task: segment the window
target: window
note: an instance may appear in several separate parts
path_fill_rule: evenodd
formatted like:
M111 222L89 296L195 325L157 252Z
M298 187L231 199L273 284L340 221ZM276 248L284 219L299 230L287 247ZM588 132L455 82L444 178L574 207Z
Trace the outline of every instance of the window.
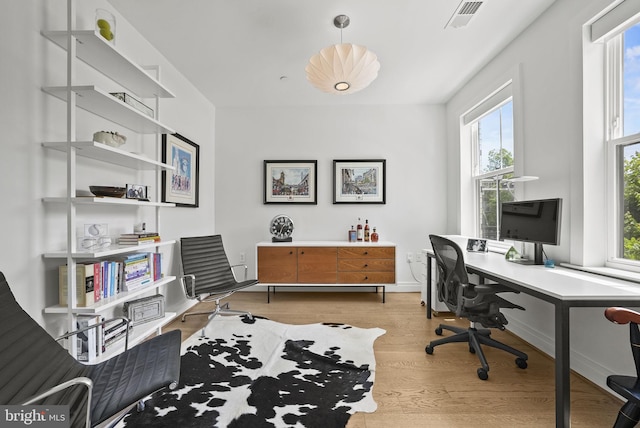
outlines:
M611 234L611 242L609 247L608 264L620 267L640 266L640 24L635 24L613 35L608 35L606 49L608 68L607 79L608 119L608 138L606 142L611 168L612 198L612 207L609 223Z
M478 236L485 239L498 239L499 223L499 211L501 202L514 200L513 185L508 179L512 177L514 169L514 145L513 104L509 84L508 91L502 91L502 96L489 98L490 103L484 105L482 114L468 122L473 150L473 168L472 177L475 182L476 218L476 227Z

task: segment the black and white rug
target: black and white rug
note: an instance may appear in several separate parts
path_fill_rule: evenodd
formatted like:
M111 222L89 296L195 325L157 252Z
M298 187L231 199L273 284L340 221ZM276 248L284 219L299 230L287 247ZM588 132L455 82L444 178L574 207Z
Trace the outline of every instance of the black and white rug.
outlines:
M206 328L204 339L199 331L183 343L180 386L174 391L166 390L155 394L145 401L146 409L140 413L133 409L117 426L122 427L246 427L254 428L307 427L344 427L354 412L374 412L377 406L372 396L375 367L373 342L386 331L378 328L364 329L343 324L288 325L265 319L230 316L214 318Z

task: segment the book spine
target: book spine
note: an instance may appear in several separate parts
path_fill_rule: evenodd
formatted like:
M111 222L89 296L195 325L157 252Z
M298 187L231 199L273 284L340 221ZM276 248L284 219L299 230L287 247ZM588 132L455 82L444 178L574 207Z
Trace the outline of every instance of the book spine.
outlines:
M84 276L83 280L84 284L84 300L86 305L88 306L94 303L95 283L94 268L92 263L83 264Z
M77 340L77 357L78 361L91 362L95 360L98 354L97 329L95 328L76 334ZM88 316L83 316L79 315L77 319L77 328L80 329L91 326L95 326L97 324L99 317L94 315Z
M100 265L99 261L93 264L94 274L94 302L98 302L101 300L102 284L102 274Z
M76 307L85 307L89 304L93 304L93 295L88 303L87 301L87 287L94 285L92 280L90 285L87 283L88 279L86 277L86 270L85 265L79 264L76 267ZM62 306L67 306L67 275L68 269L67 265L59 265L59 304ZM93 294L93 287L91 290Z
M154 256L154 281L159 281L162 277L162 254L160 253L155 253Z

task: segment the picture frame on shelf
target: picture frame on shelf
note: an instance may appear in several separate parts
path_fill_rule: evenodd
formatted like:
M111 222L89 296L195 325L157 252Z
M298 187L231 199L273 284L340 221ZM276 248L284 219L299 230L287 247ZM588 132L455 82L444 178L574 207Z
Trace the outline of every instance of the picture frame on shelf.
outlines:
M310 204L317 205L317 160L264 160L264 171L263 175L264 183L264 204Z
M162 202L170 203L174 203L179 207L186 207L197 208L199 204L199 146L182 135L175 133L175 134L162 134L162 162L172 165L175 169L162 172Z
M333 161L333 204L386 204L386 159L352 160L341 159Z
M126 184L126 190L125 197L128 199L135 199L144 201L148 201L148 190L147 186L138 184Z

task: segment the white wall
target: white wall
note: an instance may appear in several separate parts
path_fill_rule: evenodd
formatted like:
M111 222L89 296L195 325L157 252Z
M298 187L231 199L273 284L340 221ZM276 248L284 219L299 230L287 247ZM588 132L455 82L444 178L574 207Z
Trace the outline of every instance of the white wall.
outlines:
M45 196L61 196L65 194L66 167L64 154L43 149L40 144L44 141L64 141L66 136L65 104L41 91L43 85L65 85L65 52L39 34L42 29L66 30L66 0L40 0L24 2L12 2L10 19L5 20L4 26L7 36L0 38L0 52L3 57L0 68L0 85L3 101L0 105L0 114L3 132L0 168L3 172L0 190L3 201L0 208L0 270L5 274L16 297L29 314L55 334L63 327L60 316L43 314L42 308L57 303L57 265L65 261L42 260L43 252L62 249L66 241L64 208L42 204L41 198ZM213 169L215 108L168 62L116 13L117 25L117 47L139 65L159 65L162 82L175 93L176 98L162 100L160 104L160 120L200 145L203 167L201 173L200 209L161 209L159 229L165 239L174 239L188 233L212 233L214 229L214 178ZM133 182L151 185L150 191L154 193L160 188L153 175L84 159L78 163L78 189L87 190L90 184L122 185ZM94 208L79 208L76 229L82 230L85 222L109 223L111 234L118 234L130 229L136 221L144 220L155 228L155 213L141 209ZM78 112L78 138L88 140L96 130L118 130L129 137L123 149L142 152L150 156L159 153L159 140L152 136L138 136L85 112ZM96 6L114 10L104 1L78 1L78 28L92 29ZM112 82L82 64L77 70L77 84L91 84L95 79L108 90ZM175 282L166 292L170 309L181 310L188 305ZM175 253L167 256L168 273L176 273Z
M294 240L347 240L347 230L361 217L377 228L381 239L397 243L398 288L418 290L406 259L407 252L416 253L427 245L429 231L444 232L447 214L442 207L446 200L445 175L446 142L444 130L444 108L440 106L374 106L275 108L218 108L216 128L216 230L223 234L228 254L232 261L239 262L239 252L245 252L251 272L255 272L255 243L271 239L267 226L275 214L284 213L292 217L295 224ZM264 205L263 160L318 160L318 205ZM333 159L386 159L386 205L333 204ZM413 263L414 274L419 275L419 263Z
M584 259L582 243L590 242L601 259L606 240L603 222L604 212L604 156L583 153L583 25L608 5L611 0L557 0L545 13L465 85L447 104L448 170L449 193L448 210L459 215L449 217L448 231L455 234L464 231L465 204L467 200L460 191L466 187L461 183L459 117L483 91L487 91L498 78L514 67L521 66L521 78L524 151L515 155L523 158L523 174L539 176L539 180L520 184L524 198L563 197L562 235L560 247L544 246L547 254L558 261L578 262ZM627 328L614 326L603 317L603 308L573 308L571 314L571 367L605 388L606 375L623 372L634 373L629 347ZM509 329L553 356L553 306L531 297L520 295L512 299L526 307L526 312L512 311L508 313ZM584 214L585 198L597 210ZM598 89L584 85L587 92L600 93ZM587 170L583 166L583 158L589 158ZM589 124L596 133L602 127ZM598 138L602 141L601 135L589 135L589 139ZM612 356L611 348L621 350ZM583 177L589 177L592 182L585 182ZM603 81L595 78L596 84Z

